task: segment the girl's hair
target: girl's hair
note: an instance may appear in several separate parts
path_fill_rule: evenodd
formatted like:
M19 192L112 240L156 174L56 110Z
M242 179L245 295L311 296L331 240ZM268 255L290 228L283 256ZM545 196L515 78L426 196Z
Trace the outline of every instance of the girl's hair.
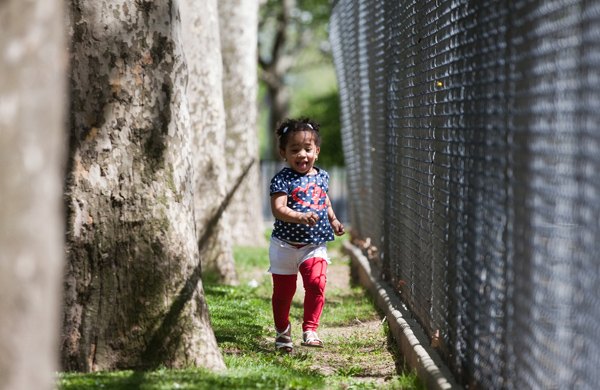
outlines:
M275 132L278 137L280 150L285 150L290 136L295 133L301 131L308 131L312 132L314 141L316 146L320 148L322 140L319 131L320 124L307 117L301 117L296 120L294 119L286 118L283 122L279 122Z

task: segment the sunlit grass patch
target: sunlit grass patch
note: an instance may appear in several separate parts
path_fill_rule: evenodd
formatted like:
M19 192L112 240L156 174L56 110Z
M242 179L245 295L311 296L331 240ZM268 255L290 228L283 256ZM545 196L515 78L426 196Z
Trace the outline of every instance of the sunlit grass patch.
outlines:
M208 300L213 328L218 344L223 348L229 348L233 347L250 351L259 350L266 335L265 327L269 322L272 316L270 303L261 294L257 295L255 289L243 285L235 287L216 285L206 285L205 290Z
M378 313L375 307L373 298L362 287L355 287L348 291L344 291L335 288L326 290L326 312L324 309L323 318L324 322L332 326L337 326L347 324L357 320L364 321L378 317Z
M269 268L268 247L237 247L236 245L233 249L237 272L242 274L248 271L254 270L256 268L260 268L266 270Z

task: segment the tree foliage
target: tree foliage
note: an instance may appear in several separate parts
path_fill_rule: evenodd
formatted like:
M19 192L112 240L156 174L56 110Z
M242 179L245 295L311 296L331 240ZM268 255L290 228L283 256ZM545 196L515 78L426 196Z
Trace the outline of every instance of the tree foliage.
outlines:
M330 6L328 0L268 0L261 6L259 18L259 63L264 69L281 58L292 57L295 61L305 48L315 46L325 49L327 45L327 28L330 12ZM326 54L322 59L329 60L330 56Z
M324 167L333 166L340 166L344 164L344 156L342 148L342 142L340 134L340 117L339 96L336 89L330 93L312 98L307 102L306 107L302 110L302 114L317 120L320 124L320 131L322 139L321 151L319 155L319 165Z
M259 25L259 78L265 86L269 116L267 133L270 138L272 153L271 158L278 158L273 132L277 122L291 115L305 115L313 117L323 125L324 147L321 160L328 165L343 165L343 156L341 148L339 117L339 100L336 89L322 93L310 93L297 97L302 86L311 70L332 68L332 61L328 40L328 26L330 7L328 0L267 0L261 7ZM293 106L294 102L300 100L304 102L297 107Z

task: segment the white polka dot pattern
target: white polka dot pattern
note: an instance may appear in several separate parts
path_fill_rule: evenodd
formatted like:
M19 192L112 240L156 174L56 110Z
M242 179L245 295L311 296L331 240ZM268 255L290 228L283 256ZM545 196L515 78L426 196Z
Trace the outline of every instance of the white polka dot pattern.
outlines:
M315 175L302 175L289 168L284 168L272 178L270 186L270 195L282 192L287 195L287 206L293 210L304 213L312 211L318 214L320 220L311 229L309 225L285 222L276 219L272 236L286 241L315 244L334 240L334 235L327 216L326 194L329 189L329 176L327 172L314 166L318 173Z

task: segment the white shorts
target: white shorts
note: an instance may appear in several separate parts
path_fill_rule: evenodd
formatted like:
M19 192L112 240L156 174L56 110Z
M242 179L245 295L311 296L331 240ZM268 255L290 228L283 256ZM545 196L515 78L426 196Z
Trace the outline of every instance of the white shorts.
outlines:
M326 259L327 263L331 264L328 256L326 243L316 244L309 244L300 248L295 247L275 237L271 237L269 252L270 267L268 271L274 274L287 275L293 275L298 273L300 264L306 260L317 257Z

